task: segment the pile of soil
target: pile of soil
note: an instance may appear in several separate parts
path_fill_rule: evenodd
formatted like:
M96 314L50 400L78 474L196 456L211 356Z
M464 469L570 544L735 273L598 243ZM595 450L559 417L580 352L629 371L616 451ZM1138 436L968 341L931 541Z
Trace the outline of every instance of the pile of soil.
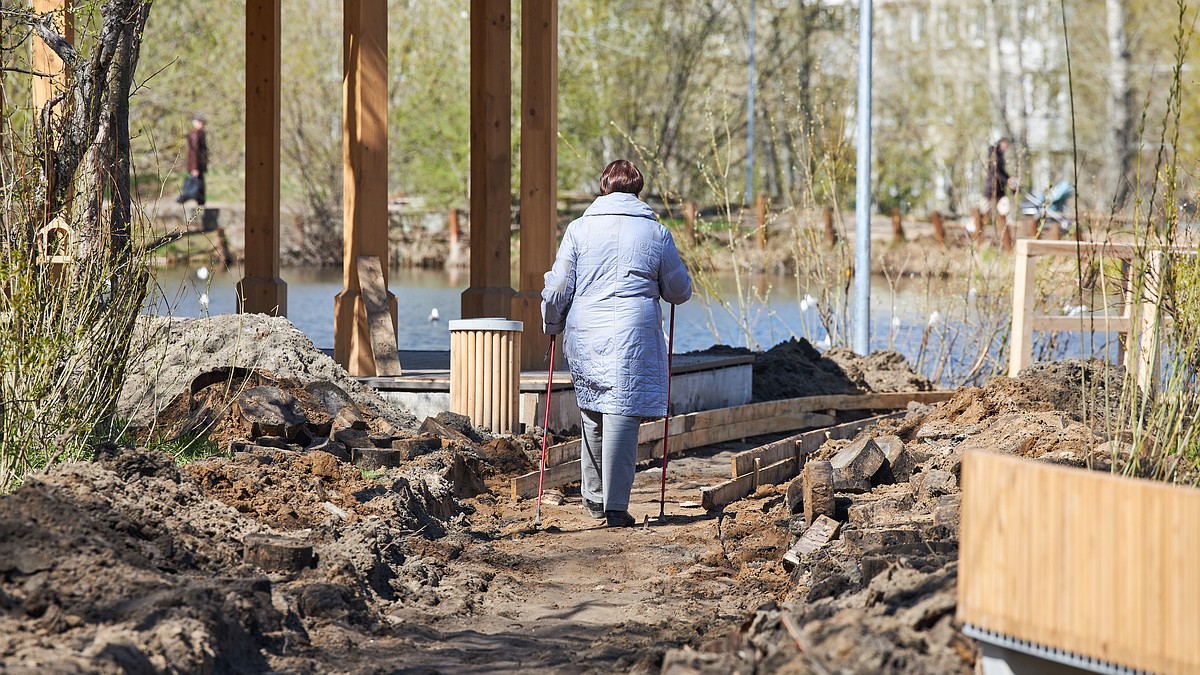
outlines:
M145 317L140 320L134 335L127 380L118 402L118 413L135 427L151 427L160 412L183 396L191 393L190 388L197 378L206 374L239 370L266 372L275 378L293 381L301 385L316 382L330 383L344 390L363 411L372 417L381 418L397 429L413 429L419 421L401 407L380 397L377 392L351 379L343 368L320 350L286 318L254 314L238 314L196 318Z
M823 355L805 338L792 338L764 352L753 352L749 349L719 345L694 353L753 355L752 403L808 396L894 392L929 391L934 387L929 379L912 371L903 355L893 350L880 350L863 357L846 348L832 348Z

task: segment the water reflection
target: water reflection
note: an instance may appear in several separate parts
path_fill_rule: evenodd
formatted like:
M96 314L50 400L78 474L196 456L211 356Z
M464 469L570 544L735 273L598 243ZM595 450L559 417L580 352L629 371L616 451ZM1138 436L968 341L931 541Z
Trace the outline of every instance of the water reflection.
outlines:
M922 281L893 286L877 278L872 287L872 347L897 349L913 363L920 363L922 372L951 384L979 358L979 342L988 340L990 357L999 360L1007 343L1008 298L985 298L970 289L935 285ZM797 286L794 276L763 275L735 280L732 276L711 277L693 300L679 307L676 320L676 350L681 352L707 348L716 343L765 349L793 337L805 337L821 348L837 342L847 331L845 306L825 307L826 301ZM465 271L403 270L393 270L388 284L398 300L401 349L449 349L448 321L460 318L461 294L469 283ZM235 312L236 306L235 285L242 275L240 268L207 270L177 268L160 270L153 312L181 316L202 316ZM336 268L292 268L281 273L288 286L288 317L320 347L333 347L333 301L342 286L342 271ZM1053 353L1041 353L1041 357L1071 355L1095 349L1096 339L1063 335ZM822 321L832 308L833 322ZM835 334L831 337L825 323L830 323ZM434 309L439 320L430 320Z

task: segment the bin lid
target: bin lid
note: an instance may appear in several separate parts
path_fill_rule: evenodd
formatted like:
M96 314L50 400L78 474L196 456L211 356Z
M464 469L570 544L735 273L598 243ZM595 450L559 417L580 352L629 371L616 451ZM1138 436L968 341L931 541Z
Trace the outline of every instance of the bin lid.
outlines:
M449 330L454 331L472 330L479 331L523 331L523 322L519 321L513 321L502 318L481 318L479 319L467 319L453 320L448 322Z

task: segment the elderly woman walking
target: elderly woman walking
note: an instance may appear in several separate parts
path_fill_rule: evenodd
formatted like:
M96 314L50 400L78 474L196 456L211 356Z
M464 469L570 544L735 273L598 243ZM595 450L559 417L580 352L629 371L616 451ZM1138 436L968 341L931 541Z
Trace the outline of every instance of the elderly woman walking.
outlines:
M563 351L569 362L582 419L582 494L586 511L595 519L606 519L608 526L631 526L637 522L627 511L635 471L638 429L641 418L663 416L667 411L667 347L663 334L659 297L675 305L691 298L691 280L668 230L659 223L652 210L637 197L645 185L640 171L628 160L615 160L604 169L600 181L600 195L581 217L568 225L552 269L545 276L542 311L545 334L554 335L567 331Z

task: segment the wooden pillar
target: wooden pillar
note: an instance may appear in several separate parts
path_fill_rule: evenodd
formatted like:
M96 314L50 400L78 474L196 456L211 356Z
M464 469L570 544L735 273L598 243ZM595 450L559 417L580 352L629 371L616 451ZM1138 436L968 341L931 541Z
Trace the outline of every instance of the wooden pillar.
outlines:
M765 193L758 193L756 200L755 210L756 214L756 227L758 244L760 249L766 249L768 237L767 228L767 197Z
M945 232L942 214L938 211L934 210L931 215L931 222L933 229L935 241L939 245L945 246Z
M543 361L550 340L542 331L540 307L544 276L553 263L557 231L557 69L558 0L522 0L521 133L520 156L520 230L519 291L512 299L512 319L524 322L520 360L523 369L545 368Z
M459 242L460 231L459 212L457 208L451 208L448 213L448 220L447 224L448 236L448 242L451 247L457 246Z
M1015 245L1014 278L1009 364L1009 377L1016 377L1020 371L1032 363L1032 324L1036 291L1036 259L1029 254L1029 240L1019 240Z
M335 297L335 323L334 344L335 360L355 376L376 375L366 308L356 269L356 259L361 256L379 257L386 287L388 275L387 170L387 24L387 0L344 0L343 64L344 206L344 290ZM397 323L397 299L389 290L387 301L394 331Z
M281 0L247 0L245 12L246 40L245 212L245 276L237 285L239 312L287 316L287 286L280 276L280 78Z
M511 287L510 257L511 147L511 55L510 46L511 20L510 3L506 0L471 0L470 13L470 98L471 120L470 197L470 285L462 296L462 318L508 317L512 311L514 291Z
M36 73L45 73L52 77L34 77L32 83L32 97L36 115L40 115L43 106L52 99L55 93L65 88L67 77L63 61L39 37L33 36L30 41L32 52L32 70ZM59 33L64 39L73 44L75 40L74 31L74 15L66 0L32 0L32 10L39 15L56 11L55 24Z

